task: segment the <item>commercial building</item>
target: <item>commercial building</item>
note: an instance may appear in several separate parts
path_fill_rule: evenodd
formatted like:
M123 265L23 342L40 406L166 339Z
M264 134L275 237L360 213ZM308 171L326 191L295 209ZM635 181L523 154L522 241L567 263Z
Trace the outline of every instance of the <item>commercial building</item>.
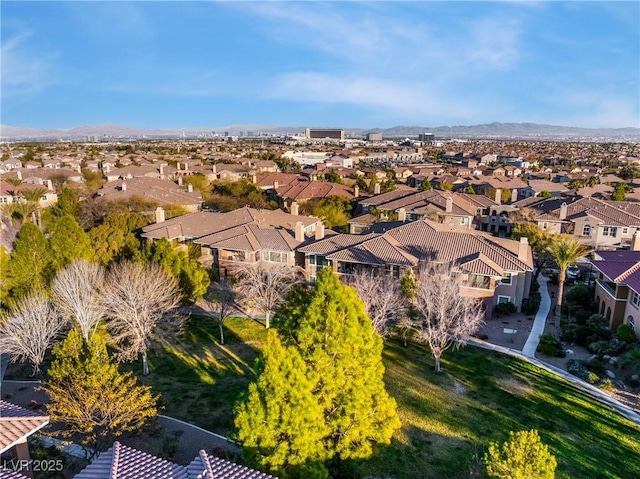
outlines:
M345 134L344 129L320 129L306 128L305 133L305 137L311 139L326 139L345 140Z

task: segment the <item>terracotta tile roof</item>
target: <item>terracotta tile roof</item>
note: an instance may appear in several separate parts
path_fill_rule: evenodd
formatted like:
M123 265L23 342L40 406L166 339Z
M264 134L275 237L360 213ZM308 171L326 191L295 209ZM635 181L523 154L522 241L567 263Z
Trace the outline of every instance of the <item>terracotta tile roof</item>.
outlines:
M201 194L198 191L188 192L186 188L179 186L172 181L153 178L142 177L123 180L119 180L107 183L98 191L98 198L112 200L130 198L136 196L165 205L175 204L184 205L200 205L203 201ZM123 182L126 186L126 190L122 189Z
M601 258L600 260L591 260L592 265L612 281L626 285L637 293L640 293L640 251L616 250L614 251L595 251L596 257Z
M512 240L500 239L471 230L454 230L450 226L425 220L406 223L401 223L381 234L375 233L364 235L338 235L298 248L302 253L323 254L329 259L358 263L414 265L421 261L429 260L450 263L464 261L466 271L478 274L502 275L502 271L529 271L533 269L533 261L530 248L528 248L526 262L518 259L520 243Z
M234 230L242 225L255 224L263 228L281 228L293 232L296 222L302 222L305 228L320 221L316 218L305 216L295 216L280 210L259 210L246 207L226 213L202 212L184 215L159 223L146 226L142 230L142 237L155 239L164 238L173 239L181 237L197 240L197 244L207 244L211 241L217 241L230 238L237 235L246 233L246 229Z
M365 215L360 215L349 220L348 223L351 224L371 224L376 222L377 221L377 217L371 214L363 214Z
M459 258L456 269L464 273L470 273L488 276L498 276L502 277L504 273L504 269L497 264L482 253L476 253L464 258Z
M286 186L278 187L276 191L278 196L284 199L299 200L305 200L315 198L324 198L330 196L342 196L350 199L354 198L352 189L344 185L334 183L319 181L299 181Z
M186 468L168 461L115 442L111 448L103 453L88 466L76 475L73 479L189 479Z
M364 205L376 206L405 197L410 196L416 193L416 189L410 188L412 189L397 189L393 191L373 196L359 202Z
M198 456L186 467L189 479L275 479L273 476L242 466L208 454L202 449Z
M300 179L300 175L296 174L284 173L269 173L265 175L258 175L256 185L258 187L271 187L274 185L274 181L278 182L279 186L284 187L291 184L296 182Z
M2 400L0 400L0 453L5 452L19 442L28 437L49 423L49 417L20 407Z
M627 202L621 202L605 201L590 197L586 198L581 198L572 202L565 200L567 204L567 214L566 221L582 217L586 215L596 218L607 226L640 226L640 215L633 213L640 213L639 209L635 207L629 208ZM560 204L554 209L546 212L538 217L538 220L559 220L560 208Z
M5 467L0 466L0 479L28 479L28 477L19 473L19 472L3 468ZM10 465L10 462L6 462L5 465Z

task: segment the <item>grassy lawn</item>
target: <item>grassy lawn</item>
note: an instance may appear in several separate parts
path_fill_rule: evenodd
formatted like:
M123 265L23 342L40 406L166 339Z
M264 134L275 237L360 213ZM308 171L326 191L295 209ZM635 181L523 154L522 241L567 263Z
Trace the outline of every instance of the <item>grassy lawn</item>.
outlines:
M385 348L386 379L388 390L397 400L403 426L396 434L390 447L381 447L374 458L352 465L357 476L400 478L441 478L474 477L470 472L478 469L478 461L490 441L505 441L510 430L537 429L559 462L557 478L617 478L640 477L640 429L571 385L528 363L497 353L470 347L444 355L442 373L437 375L432 371L433 363L426 349L415 344L406 348L391 340ZM233 405L253 377L253 364L263 344L266 330L259 324L249 319L232 318L225 325L226 345L220 346L217 327L198 317L191 320L184 338L178 339L159 356L150 355L151 375L142 379L162 395L161 403L165 413L225 435L233 431Z

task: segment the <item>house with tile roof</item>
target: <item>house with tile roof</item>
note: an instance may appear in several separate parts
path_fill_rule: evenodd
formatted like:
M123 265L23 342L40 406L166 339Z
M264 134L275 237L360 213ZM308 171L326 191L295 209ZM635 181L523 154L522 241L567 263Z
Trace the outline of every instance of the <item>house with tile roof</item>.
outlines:
M30 436L49 424L49 417L45 415L23 408L0 399L0 455L10 450L15 464L27 464L23 461L30 461L30 455L27 440ZM16 475L12 475L15 471L7 471L8 476L4 476L4 472L0 472L0 477L20 478L24 476L22 474ZM30 471L17 471L23 473L26 477L31 477Z
M200 212L173 218L165 221L160 213L156 222L143 228L141 236L150 241L162 238L179 243L193 243L201 246L202 255L201 262L218 269L223 277L236 265L244 263L286 264L292 266L296 266L295 253L296 247L313 237L320 239L324 237L325 231L322 221L318 218L298 215L297 204L293 203L292 214L279 210L261 210L245 207L227 213L213 212Z
M460 274L462 294L483 299L489 318L496 304L510 301L520 309L523 299L528 298L533 268L532 251L525 238L522 242L498 238L477 231L456 229L451 226L427 220L410 222L375 223L366 235L338 234L300 246L296 250L304 255L304 268L307 279L311 282L315 280L318 270L330 266L337 275L349 275L361 269L372 270L398 278L409 268L416 268L425 263L432 262L451 264Z
M556 233L568 233L581 243L592 247L596 249L606 247L614 248L629 247L634 234L640 227L640 204L625 202L606 201L591 197L584 198L550 199L528 206L540 212L535 221L542 229Z
M594 294L599 313L604 315L613 331L622 323L629 324L640 338L640 231L634 234L631 250L595 251L594 258L590 260L592 267L598 272Z
M157 178L143 177L138 177L125 180L120 180L109 182L104 185L98 190L96 198L98 201L113 200L125 200L137 197L147 201L156 203L163 207L171 205L180 205L188 211L193 212L200 210L203 202L203 198L199 192L193 190L191 185L183 187L171 181Z
M124 445L116 441L111 448L97 457L91 464L74 476L74 479L213 479L274 479L272 476L234 463L211 455L202 450L196 458L187 466L183 466Z
M296 202L300 204L311 199L316 199L325 198L331 196L340 196L348 199L352 199L356 198L354 189L345 185L322 181L296 181L284 186L278 186L275 191L278 202L282 207L289 208L292 202Z

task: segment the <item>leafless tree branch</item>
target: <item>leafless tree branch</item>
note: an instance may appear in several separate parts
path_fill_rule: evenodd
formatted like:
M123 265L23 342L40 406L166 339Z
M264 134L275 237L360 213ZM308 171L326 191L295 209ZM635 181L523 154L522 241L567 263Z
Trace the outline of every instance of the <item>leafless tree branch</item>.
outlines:
M461 296L459 279L448 265L429 265L421 268L417 275L416 287L415 310L416 314L409 318L405 318L402 325L410 331L416 340L428 345L435 360L435 371L440 372L440 356L448 349L453 346L458 347L466 343L469 337L481 327L484 322L480 299Z
M96 263L91 263L84 260L77 260L64 269L58 272L52 284L53 299L58 309L65 317L73 319L80 330L86 343L90 334L104 316L105 312L105 306L101 299L101 289L104 283L104 268Z
M235 300L236 295L233 289L226 280L221 280L217 283L213 284L208 295L205 296L199 303L204 311L216 321L219 327L220 332L221 344L224 344L224 337L223 322L237 311Z
M27 361L32 364L34 374L41 373L40 366L47 350L55 341L68 322L58 315L53 305L42 292L35 292L16 300L15 305L1 322L0 327L0 351L9 354L12 361L22 362Z
M123 359L133 359L141 354L143 362L143 374L148 374L147 352L156 333L156 328L167 312L177 306L179 297L178 282L159 265L154 263L120 262L111 267L107 274L101 297L108 319L107 326L120 349L119 356Z

